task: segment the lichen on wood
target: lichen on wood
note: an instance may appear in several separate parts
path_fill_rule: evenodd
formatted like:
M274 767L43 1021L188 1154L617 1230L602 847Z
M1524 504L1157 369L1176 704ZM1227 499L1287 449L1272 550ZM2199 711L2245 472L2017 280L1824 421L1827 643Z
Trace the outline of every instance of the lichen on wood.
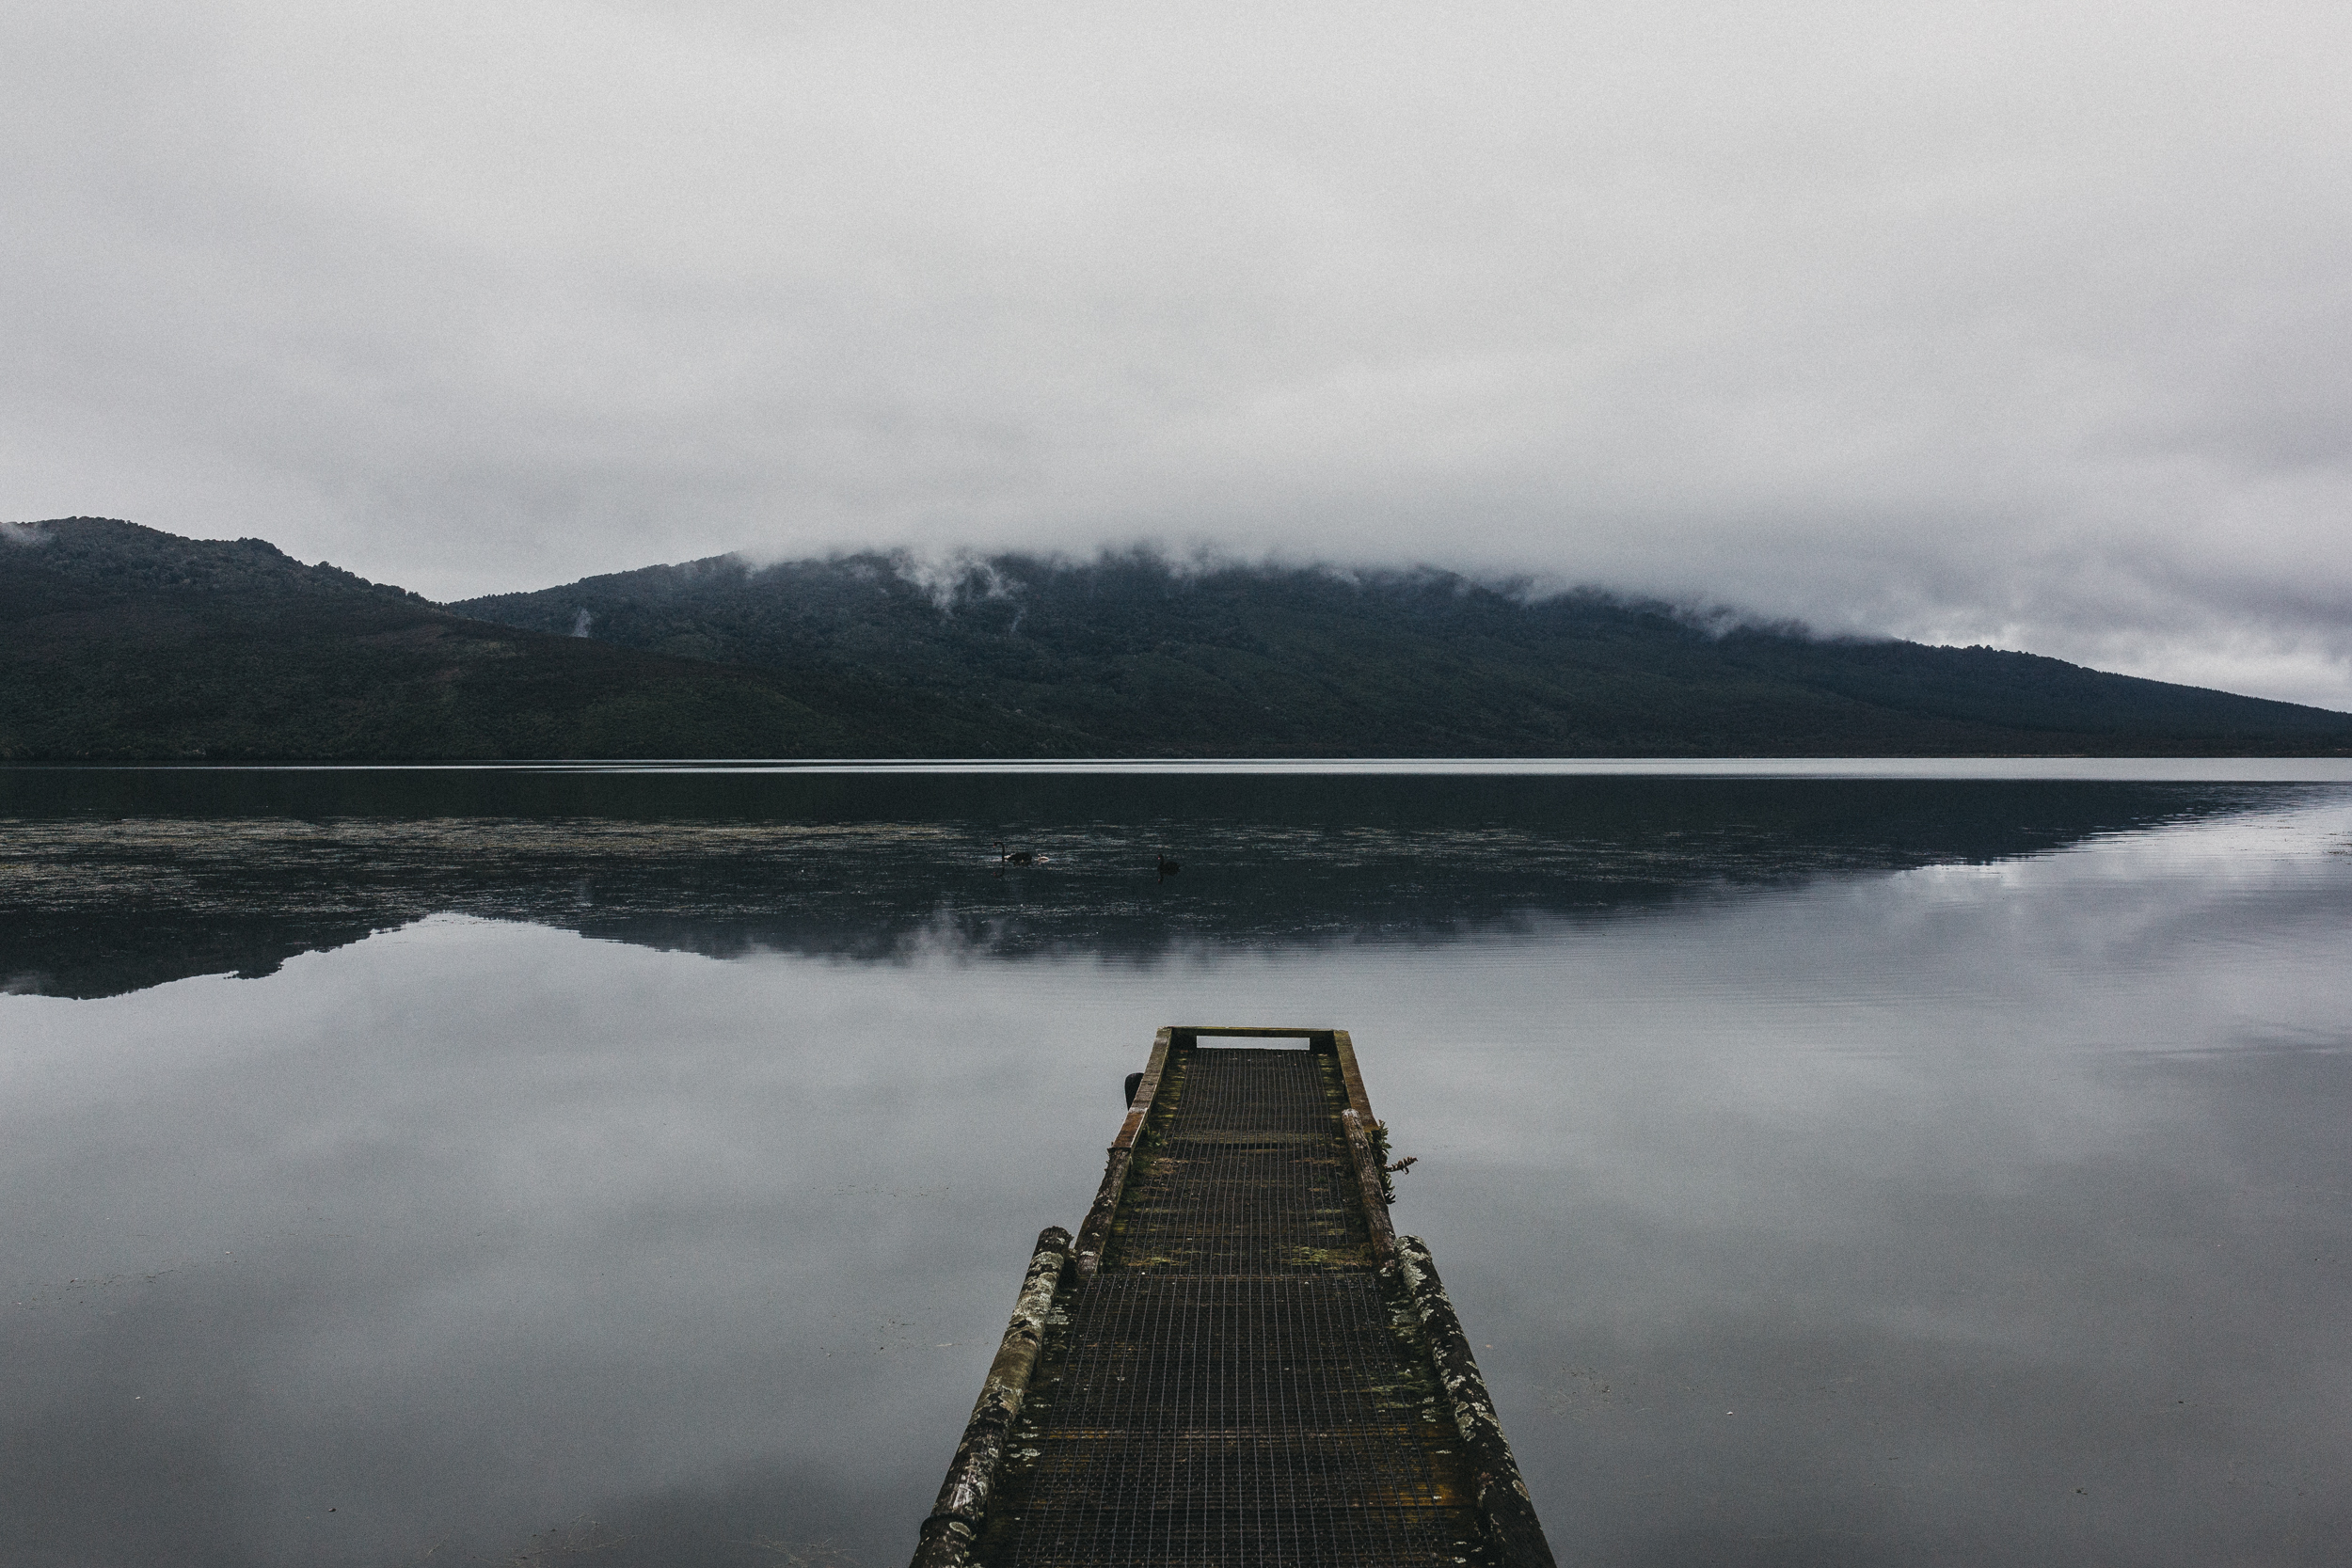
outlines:
M912 1568L961 1568L969 1560L969 1547L986 1515L990 1492L1026 1391L1072 1244L1069 1231L1053 1226L1041 1233L1007 1330L930 1517L925 1521Z
M1509 1568L1555 1568L1552 1555L1460 1323L1438 1277L1428 1246L1417 1236L1397 1238L1395 1262L1412 1302L1475 1475L1476 1502Z

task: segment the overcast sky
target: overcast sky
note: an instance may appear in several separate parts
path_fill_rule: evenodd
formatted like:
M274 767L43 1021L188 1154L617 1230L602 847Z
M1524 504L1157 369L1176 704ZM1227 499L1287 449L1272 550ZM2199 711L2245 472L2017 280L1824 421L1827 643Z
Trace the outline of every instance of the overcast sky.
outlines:
M184 534L246 535L445 598L721 552L1123 545L1526 572L1937 641L2000 642L2116 668L2352 707L2352 6L2329 4L1988 4L1102 5L151 4L0 0L0 517L116 515Z

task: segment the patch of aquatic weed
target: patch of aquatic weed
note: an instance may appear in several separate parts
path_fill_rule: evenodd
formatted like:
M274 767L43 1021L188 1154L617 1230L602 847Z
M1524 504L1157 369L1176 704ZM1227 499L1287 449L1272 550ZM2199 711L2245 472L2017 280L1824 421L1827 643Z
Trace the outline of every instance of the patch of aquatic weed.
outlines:
M830 1540L796 1544L767 1538L754 1538L746 1543L755 1551L765 1554L764 1560L774 1568L852 1568L856 1560L853 1555L834 1545Z
M503 1568L549 1568L618 1548L625 1539L593 1520L551 1527L532 1536L528 1544L501 1558L482 1560Z

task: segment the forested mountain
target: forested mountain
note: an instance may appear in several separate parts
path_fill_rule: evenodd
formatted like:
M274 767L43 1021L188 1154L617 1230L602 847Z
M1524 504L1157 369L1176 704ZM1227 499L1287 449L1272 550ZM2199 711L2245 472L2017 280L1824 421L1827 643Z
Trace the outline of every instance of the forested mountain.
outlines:
M1797 629L1702 626L1668 607L1585 592L1535 599L1438 571L1362 574L1236 565L1193 572L1141 554L1073 563L1005 554L943 572L872 554L756 568L730 557L596 578L537 593L476 599L453 607L485 620L586 636L645 651L748 665L818 669L931 695L969 711L1045 724L1059 753L1215 755L1820 754L2352 751L2352 715L2116 675L2020 653L1812 638Z
M119 521L77 517L0 530L0 757L16 759L369 758L826 754L1024 748L1037 744L906 692L879 689L821 670L737 670L473 620L326 565L304 565L260 540L192 541Z
M1379 573L1240 566L1188 571L1142 554L1075 563L1005 554L944 572L873 554L757 568L723 557L443 607L326 565L303 565L261 540L193 541L118 521L80 518L0 527L0 757L19 759L968 756L1575 755L2352 752L2352 715L2107 674L2025 654L1813 638L1792 629L1703 626L1665 606L1587 593L1534 598L1435 571Z

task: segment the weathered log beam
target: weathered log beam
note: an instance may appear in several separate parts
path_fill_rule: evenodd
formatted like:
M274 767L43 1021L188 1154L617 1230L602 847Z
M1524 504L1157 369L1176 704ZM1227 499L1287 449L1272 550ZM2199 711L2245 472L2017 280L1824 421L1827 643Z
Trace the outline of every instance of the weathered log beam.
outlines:
M1070 1232L1057 1226L1041 1232L1011 1318L930 1517L925 1521L911 1568L964 1568L971 1545L985 1519L990 1493L1037 1361L1046 1323L1071 1247Z
M1474 1471L1476 1500L1505 1568L1555 1568L1554 1560L1459 1321L1438 1275L1429 1250L1419 1237L1404 1236L1396 1243L1396 1262L1422 1325Z
M1081 1275L1091 1277L1098 1268L1132 1164L1134 1146L1148 1117L1173 1044L1174 1028L1162 1028L1157 1032L1152 1051L1125 1118L1107 1153L1105 1172L1093 1203L1083 1222L1072 1250L1073 1260Z
M1375 1121L1347 1030L1329 1031L1332 1053L1336 1057L1348 1103L1341 1117L1362 1194L1376 1266L1385 1266L1395 1259L1396 1241L1388 1209L1388 1191L1379 1158L1370 1140Z
M1372 1111L1349 1032L1343 1030L1329 1031L1331 1050L1337 1060L1350 1107L1359 1114L1368 1130L1377 1120Z
M1351 1108L1340 1114L1362 1196L1375 1266L1389 1265L1397 1256L1397 1243L1383 1188L1381 1164L1372 1147L1365 1123L1359 1112Z

